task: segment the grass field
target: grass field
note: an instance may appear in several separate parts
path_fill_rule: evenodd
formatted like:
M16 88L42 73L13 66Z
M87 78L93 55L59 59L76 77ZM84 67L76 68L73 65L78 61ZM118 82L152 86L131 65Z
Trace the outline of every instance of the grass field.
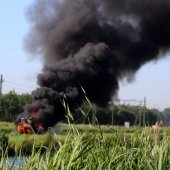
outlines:
M15 128L13 124L0 122L0 133L4 132L8 139L8 144L7 148L9 155L1 145L1 156L0 169L4 169L4 165L8 167L8 169L16 167L16 169L51 169L49 170L58 169L90 169L94 170L99 169L103 170L104 169L126 170L142 169L165 170L170 169L170 147L169 136L170 128L161 128L159 132L154 132L148 127L143 128L139 127L132 127L128 129L121 127L104 126L78 125L72 125L60 124L55 130L58 134L53 133L53 130L43 135L23 135L17 134L14 130ZM22 157L22 164L18 159L14 159L15 164L11 164L9 160L9 156L14 156L14 158Z

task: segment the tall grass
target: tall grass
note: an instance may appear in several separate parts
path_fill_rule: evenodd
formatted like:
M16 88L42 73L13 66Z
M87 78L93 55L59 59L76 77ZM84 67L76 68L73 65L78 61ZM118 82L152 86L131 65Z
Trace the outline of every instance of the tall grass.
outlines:
M131 136L121 135L118 132L114 134L115 136L114 140L109 140L108 135L106 138L104 135L102 139L100 135L79 134L72 129L63 142L59 141L57 136L53 135L53 140L57 140L55 145L52 144L49 148L45 147L40 147L38 151L33 147L32 153L29 157L21 155L20 154L11 161L6 152L2 150L0 165L0 169L5 169L42 170L54 170L58 169L65 170L87 169L94 170L108 170L141 170L149 169L158 170L165 170L170 169L170 144L168 138L165 134L161 136L157 133L153 133L148 129L143 129L142 134L135 134ZM45 153L40 151L45 148Z
M33 170L146 170L166 170L170 169L170 144L168 135L164 133L160 133L160 131L154 132L149 128L144 128L138 133L131 133L131 135L124 133L119 133L119 129L117 129L108 135L103 134L101 130L102 127L99 126L101 133L96 134L87 132L81 133L79 131L72 123L74 121L68 106L64 103L63 103L67 111L67 116L69 123L69 129L66 136L64 140L60 140L60 136L59 138L55 133L50 137L51 143L48 147L40 146L38 150L34 144L32 150L32 154L29 156L23 155L22 148L20 151L12 160L8 157L7 150L8 148L4 150L2 145L0 151L1 151L0 158L0 169Z

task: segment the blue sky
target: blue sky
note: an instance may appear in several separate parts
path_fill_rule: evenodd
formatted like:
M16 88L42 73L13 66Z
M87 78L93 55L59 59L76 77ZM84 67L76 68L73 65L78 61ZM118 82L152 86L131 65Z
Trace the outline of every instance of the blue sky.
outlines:
M21 93L29 92L34 89L35 89L36 85L36 77L38 73L41 68L41 62L38 60L32 60L25 52L23 48L23 44L24 38L27 32L28 32L29 24L25 16L25 12L28 6L32 1L31 0L27 1L19 0L12 1L8 0L1 0L0 11L1 26L0 27L0 74L3 74L4 79L3 88L3 93L5 93L11 90L15 89L16 92Z
M144 97L146 97L146 103L148 107L152 108L156 108L160 110L162 110L166 107L170 107L170 94L169 96L170 88L170 75L169 77L170 69L170 57L167 53L166 57L163 58L157 61L153 61L143 66L137 73L134 80L130 83L125 82L127 81L122 81L120 84L119 97L122 99L129 99L144 100Z
M23 93L30 92L36 88L36 76L40 71L42 67L42 63L38 58L33 60L24 50L23 47L24 38L28 32L29 26L25 14L27 7L34 1L32 0L27 1L23 0L17 0L13 1L9 0L1 0L0 11L0 70L0 74L3 74L4 81L3 86L3 93L6 93L11 90L14 90L18 93ZM170 94L169 96L170 88L170 75L169 77L170 69L170 58L167 54L167 56L160 60L156 62L155 61L148 63L139 70L136 75L134 81L127 83L125 79L120 83L120 87L119 94L120 99L131 99L142 100L146 97L147 106L157 108L161 110L166 107L170 107Z

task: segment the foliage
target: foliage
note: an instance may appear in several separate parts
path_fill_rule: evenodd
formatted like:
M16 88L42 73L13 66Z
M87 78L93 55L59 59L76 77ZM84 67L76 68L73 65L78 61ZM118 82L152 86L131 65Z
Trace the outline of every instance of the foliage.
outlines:
M163 120L166 122L166 126L170 124L170 115L169 108L165 109L163 113L161 113L156 109L149 109L145 107L141 106L119 105L109 104L107 107L103 108L97 106L93 103L89 103L91 102L87 98L80 107L79 107L75 110L73 114L74 120L75 123L79 124L83 123L84 124L89 124L89 123L93 124L93 125L97 123L105 125L124 125L124 122L130 122L131 125L151 125L155 124L157 120ZM3 121L8 121L12 122L16 120L17 115L22 112L23 112L23 108L26 104L31 103L32 99L31 95L29 94L17 94L13 91L10 92L0 97L0 120Z
M14 121L19 113L23 112L23 107L24 107L26 103L30 103L31 101L31 95L27 94L20 94L22 95L17 94L13 91L10 92L0 97L0 120L3 121Z
M1 132L0 135L0 146L3 150L7 150L6 149L8 145L8 136L3 132ZM0 152L0 154L1 154L1 153Z
M165 108L163 112L165 113L163 114L170 114L170 108Z
M165 108L163 112L163 119L166 124L164 125L169 126L170 124L170 108Z
M61 143L60 136L53 134L53 144L46 147L40 145L38 150L34 143L31 149L31 153L29 157L22 155L23 149L21 148L17 157L14 157L13 161L10 160L7 154L4 149L2 155L7 155L4 157L6 158L2 157L3 162L0 163L0 169L29 169L44 170L48 169L52 170L59 169L65 169L69 170L74 169L102 169L128 170L139 169L152 169L165 170L170 168L170 143L167 135L159 132L153 132L148 128L142 128L139 134L132 131L131 135L120 131L116 130L109 135L101 134L90 134L86 132L80 134L76 124L76 126L72 125L67 125L68 131L67 135L65 135L65 139Z
M57 128L61 128L60 129L59 135L56 135L54 131L52 129L47 133L43 135L23 135L19 134L14 131L14 126L12 123L8 123L4 122L6 123L0 123L1 131L5 133L5 134L8 138L8 152L11 156L19 153L19 151L22 147L24 153L28 155L32 154L33 144L36 151L40 146L47 147L48 147L52 145L58 146L58 143L64 143L67 138L67 135L73 132L70 132L70 126L67 124L59 124L61 125ZM152 128L148 127L144 128L135 126L131 127L128 129L124 127L120 126L103 126L105 125L95 126L89 125L75 124L73 129L76 129L80 135L84 135L84 140L86 137L87 141L90 137L94 135L98 138L100 138L102 133L102 135L105 139L105 141L107 144L111 141L115 141L117 137L117 135L119 135L122 141L120 142L124 142L124 137L126 137L130 139L136 136L136 139L144 130L149 132L147 133L153 135L155 134L152 132L150 132ZM170 134L170 129L169 127L165 127L160 129L159 134L161 136L165 134L169 136Z
M156 123L156 121L160 120L164 120L164 117L162 113L155 109L149 109L143 106L120 105L115 105L111 104L104 108L99 107L93 104L92 105L92 109L85 101L85 103L73 113L73 115L75 122L76 123L80 124L81 123L85 124L84 123L88 124L89 123L93 124L94 117L96 117L96 123L98 122L99 124L108 125L124 125L124 122L130 122L130 125L144 125L142 126L148 125L152 125Z
M18 99L19 103L19 106L20 112L19 112L20 114L23 110L23 108L26 104L31 103L32 99L32 96L29 94L17 94Z

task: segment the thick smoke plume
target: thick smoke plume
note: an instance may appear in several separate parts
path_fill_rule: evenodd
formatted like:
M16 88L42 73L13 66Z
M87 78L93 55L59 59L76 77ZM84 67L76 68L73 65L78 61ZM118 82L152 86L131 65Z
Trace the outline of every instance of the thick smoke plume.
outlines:
M81 104L81 94L80 85L84 88L90 100L101 106L105 106L108 102L117 92L119 88L119 80L125 77L132 77L139 68L147 62L160 57L160 52L165 52L170 46L170 0L78 0L37 0L29 9L27 13L28 18L31 24L31 28L26 40L26 50L34 56L41 56L44 63L44 67L41 74L38 77L38 83L40 87L32 93L35 102L30 106L32 107L36 105L39 109L38 115L42 115L42 123L47 127L53 125L64 117L64 110L61 105L61 100L64 94L70 102L71 108Z

